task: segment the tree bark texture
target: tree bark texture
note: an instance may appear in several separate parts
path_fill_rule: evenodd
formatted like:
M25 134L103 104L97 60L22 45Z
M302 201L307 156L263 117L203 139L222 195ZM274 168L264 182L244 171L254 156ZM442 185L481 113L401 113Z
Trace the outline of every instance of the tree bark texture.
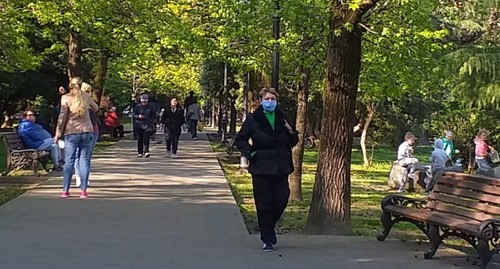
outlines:
M307 126L307 104L309 92L310 71L306 69L301 69L301 82L298 87L297 98L296 128L299 135L299 141L292 151L292 155L294 167L294 172L290 176L289 180L290 186L290 193L289 202L303 201L302 188L302 167L304 152L304 138Z
M361 17L361 13L349 9L347 4L343 4L338 0L331 0L331 16L329 22L329 29L326 72L327 79L323 97L323 121L321 135L321 145L318 158L318 163L311 205L305 231L311 234L335 234L346 235L351 233L350 205L351 201L350 168L354 121L355 106L361 62L361 36L362 32L357 25ZM349 31L344 27L347 22L355 27Z
M230 117L229 132L228 134L233 136L236 135L237 115L237 110L235 106L235 101L233 97L231 97L230 104Z
M82 77L82 65L81 61L82 53L82 48L81 35L77 32L71 30L69 34L68 53L68 58L67 62L68 66L68 75L70 82L73 77Z
M97 66L94 69L93 90L93 97L94 99L97 103L99 106L104 90L104 85L106 78L107 71L108 65L109 55L108 53L104 51L99 53Z
M369 128L371 123L375 117L376 114L375 109L375 103L370 103L367 107L368 114L366 119L363 125L363 128L360 140L360 145L362 150L364 167L368 167L371 166L371 160L369 160L367 151L366 146L366 139Z

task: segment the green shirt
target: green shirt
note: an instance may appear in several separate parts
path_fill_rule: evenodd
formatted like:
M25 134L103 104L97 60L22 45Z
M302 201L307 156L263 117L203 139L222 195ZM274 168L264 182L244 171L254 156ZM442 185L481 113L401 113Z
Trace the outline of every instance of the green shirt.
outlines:
M264 111L264 114L269 122L273 130L275 129L275 111L269 112L268 111Z
M446 139L448 138L444 138L442 139L443 143L443 149L448 157L451 159L452 159L453 155L455 152L453 141Z

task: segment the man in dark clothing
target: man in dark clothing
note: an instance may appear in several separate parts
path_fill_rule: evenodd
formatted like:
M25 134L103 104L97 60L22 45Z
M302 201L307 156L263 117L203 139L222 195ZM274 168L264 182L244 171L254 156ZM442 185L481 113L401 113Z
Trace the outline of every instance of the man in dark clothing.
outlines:
M153 131L153 126L155 119L157 115L155 108L148 103L149 99L148 94L143 94L140 98L141 102L134 107L133 113L133 117L136 121L135 128L137 133L138 151L138 157L143 157L147 158L150 156L149 151L149 144L150 136Z
M188 115L188 110L189 106L196 102L196 99L194 95L195 94L194 91L190 91L189 94L189 96L185 99L184 104L185 114L186 116L185 121L187 128L188 132L193 134L193 130L191 130L189 119L187 115Z

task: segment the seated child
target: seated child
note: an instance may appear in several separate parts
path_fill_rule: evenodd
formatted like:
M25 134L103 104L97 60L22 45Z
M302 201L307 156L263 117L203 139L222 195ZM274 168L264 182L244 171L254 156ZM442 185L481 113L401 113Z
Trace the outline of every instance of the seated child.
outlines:
M398 150L397 161L400 166L407 168L404 174L399 188L399 192L405 192L406 184L408 180L408 175L413 171L414 165L418 163L418 159L412 157L413 151L413 146L416 139L415 135L408 131L405 135L404 142L399 146Z

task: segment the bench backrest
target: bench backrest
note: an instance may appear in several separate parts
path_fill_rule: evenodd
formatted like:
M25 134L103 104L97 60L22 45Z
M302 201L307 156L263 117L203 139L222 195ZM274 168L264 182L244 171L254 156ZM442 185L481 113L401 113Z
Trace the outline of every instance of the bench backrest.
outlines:
M5 144L6 145L8 150L20 150L25 149L25 147L21 138L17 132L9 132L7 133L1 133L1 135Z
M429 196L426 204L426 208L436 211L444 212L481 221L494 218L500 218L500 180L497 179L474 175L448 172L444 174L437 182Z

